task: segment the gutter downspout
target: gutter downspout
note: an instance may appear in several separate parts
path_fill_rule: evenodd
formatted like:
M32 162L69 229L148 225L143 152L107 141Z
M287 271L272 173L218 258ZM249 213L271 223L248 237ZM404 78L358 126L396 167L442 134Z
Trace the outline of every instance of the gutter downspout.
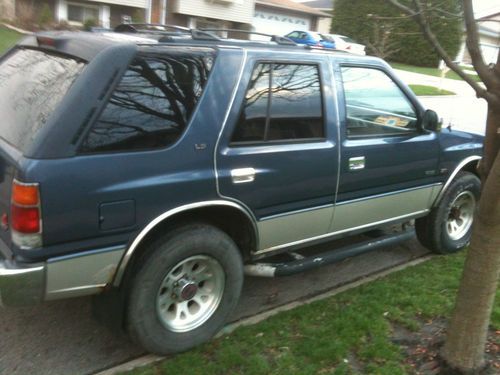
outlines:
M165 24L167 23L167 0L162 0L162 9L161 14L160 23Z
M146 18L145 22L147 23L151 23L152 11L152 0L147 0Z

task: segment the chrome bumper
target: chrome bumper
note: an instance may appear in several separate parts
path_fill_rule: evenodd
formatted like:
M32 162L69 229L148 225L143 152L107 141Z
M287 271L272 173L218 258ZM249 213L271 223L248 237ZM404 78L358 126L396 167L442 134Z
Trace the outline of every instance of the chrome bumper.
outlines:
M0 305L15 306L31 305L42 302L44 296L45 282L45 265L31 265L28 267L6 260L0 259Z

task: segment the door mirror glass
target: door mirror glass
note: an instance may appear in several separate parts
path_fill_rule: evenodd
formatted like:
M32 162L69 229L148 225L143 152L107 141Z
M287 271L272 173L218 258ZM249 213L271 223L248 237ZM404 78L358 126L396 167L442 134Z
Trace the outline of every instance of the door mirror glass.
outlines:
M441 124L439 120L438 116L436 112L432 110L426 110L423 116L422 121L422 125L423 129L436 132L441 130Z

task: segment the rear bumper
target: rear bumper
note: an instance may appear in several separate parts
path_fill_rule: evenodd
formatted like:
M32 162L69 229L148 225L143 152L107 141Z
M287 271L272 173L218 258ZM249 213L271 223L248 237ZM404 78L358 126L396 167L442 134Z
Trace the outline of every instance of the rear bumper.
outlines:
M31 305L39 303L43 300L44 295L45 277L45 265L31 265L27 267L8 260L0 260L0 305L15 306Z
M125 250L125 246L114 246L49 259L45 263L33 264L22 264L0 256L0 306L19 306L32 305L45 301L90 295L99 293L112 284L117 269Z

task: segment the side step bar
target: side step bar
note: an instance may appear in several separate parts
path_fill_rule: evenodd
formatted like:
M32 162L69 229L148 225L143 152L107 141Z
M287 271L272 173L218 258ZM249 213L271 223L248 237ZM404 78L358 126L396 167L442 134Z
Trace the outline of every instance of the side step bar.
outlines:
M397 233L386 235L355 244L342 247L301 259L296 259L289 262L273 263L255 263L245 265L245 274L250 276L267 277L288 276L325 265L337 262L345 259L381 248L395 245L408 240L415 236L415 230L412 228Z

